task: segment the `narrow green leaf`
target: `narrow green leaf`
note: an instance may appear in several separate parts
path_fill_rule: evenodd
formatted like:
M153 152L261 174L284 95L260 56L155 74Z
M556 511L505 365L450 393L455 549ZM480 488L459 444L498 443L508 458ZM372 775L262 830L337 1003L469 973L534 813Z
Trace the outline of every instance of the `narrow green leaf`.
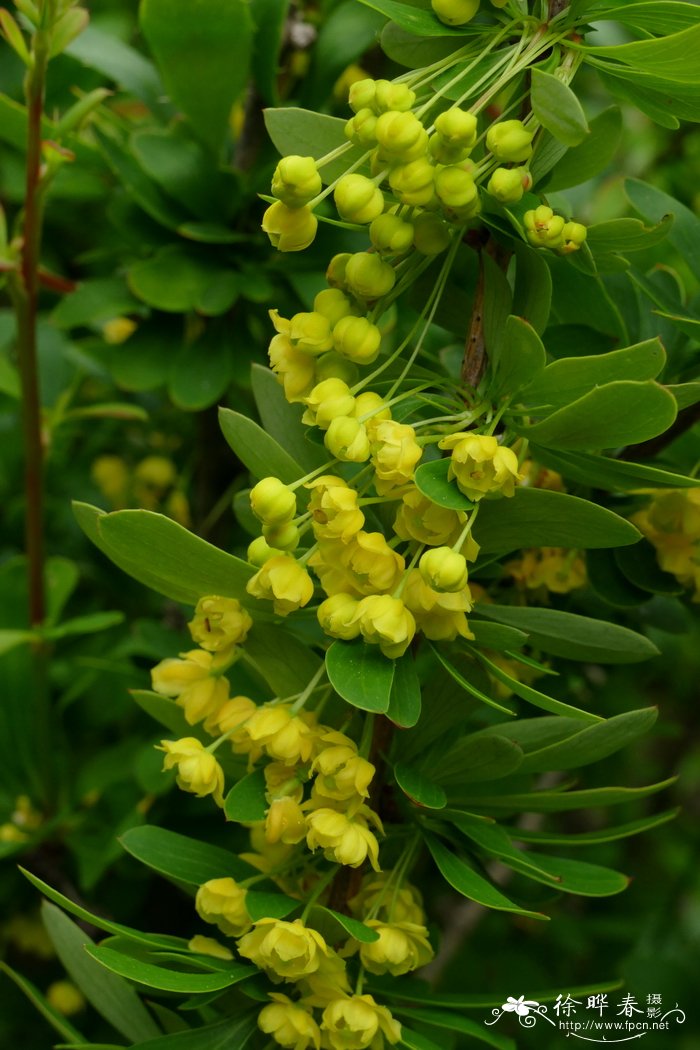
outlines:
M284 396L283 388L271 370L257 363L253 363L251 370L251 382L257 410L265 431L287 450L289 455L304 468L304 473L312 471L323 463L325 450L305 437L305 429L301 423L302 405L288 403Z
M651 728L658 715L658 708L653 707L623 713L601 721L558 742L529 753L525 758L520 772L527 773L578 768L602 759L626 746Z
M174 700L146 690L131 690L130 694L139 707L177 738L190 735L195 735L196 727L189 726L184 716L183 709L176 704Z
M600 717L590 712L585 711L544 694L509 674L479 651L473 650L478 659L487 667L491 675L507 687L516 695L537 707L554 714L583 721L596 723L601 721Z
M412 1020L437 1028L460 1033L478 1041L482 1042L498 1050L517 1050L516 1045L512 1039L465 1017L455 1011L440 1011L435 1009L413 1008L394 1008L393 1012Z
M633 546L615 551L614 556L617 565L624 575L634 586L656 594L679 595L683 593L684 587L675 577L660 568L655 548L645 539Z
M524 320L513 315L509 315L506 320L502 339L498 341L496 353L490 357L493 373L489 394L495 399L514 395L542 373L546 364L546 354L545 349L534 328Z
M415 804L421 807L438 810L445 807L447 800L444 789L424 775L421 771L403 762L397 762L394 767L394 775L396 782L400 788L411 800Z
M456 891L469 899L489 908L510 912L538 920L547 920L548 916L521 908L511 901L465 862L452 852L438 839L427 833L425 840L432 856L442 876Z
M584 140L589 131L588 124L580 102L570 87L553 75L534 67L531 72L531 106L537 120L557 139L567 146L576 146Z
M137 1043L159 1034L158 1028L134 990L124 981L112 974L106 972L90 957L90 952L96 950L92 939L62 912L51 904L44 902L42 906L42 918L56 950L58 956L67 972L91 1004L120 1034Z
M551 886L551 877L557 878L556 889L563 892L584 896L601 897L615 895L625 890L629 885L630 881L628 877L611 869L589 863L537 854L536 860L543 873L520 861L517 856L502 858L503 863L531 879Z
M512 838L525 843L563 845L567 847L592 845L615 841L641 833L674 820L681 811L679 807L665 812L623 824L593 831L573 834L544 831L524 830L517 827L505 828Z
M446 1008L451 1010L482 1009L501 1005L503 1001L502 993L496 996L492 993L474 993L435 991L424 981L407 976L401 981L369 975L367 983L370 991L375 992L383 998ZM573 997L615 990L622 987L622 980L604 983L587 985L567 989L568 993ZM529 990L527 994L539 1002L555 1002L562 990L548 990Z
M614 664L632 663L658 655L658 650L646 637L619 625L553 609L508 607L481 603L479 607L481 614L487 617L528 632L532 644L546 652L571 659Z
M94 25L89 25L65 50L66 54L88 68L96 70L143 101L155 112L163 112L163 87L156 69L146 57L120 39L116 34L107 32Z
M21 645L29 644L35 637L32 631L15 629L0 629L0 654L7 652Z
M400 1045L411 1050L441 1050L441 1046L421 1032L417 1032L406 1028L403 1024L401 1030L401 1040Z
M320 668L321 660L306 642L299 639L281 626L270 626L256 623L248 635L245 646L245 652L252 658L271 689L279 697L293 696L303 689Z
M625 192L633 207L649 222L659 222L664 215L674 214L675 222L669 233L669 241L679 253L697 278L700 278L700 218L684 205L653 185L640 180L627 178L625 182ZM680 59L679 71L683 71L687 64L686 59ZM700 38L700 23L696 28L695 33ZM687 54L694 53L688 50Z
M528 637L526 633L503 625L487 622L470 617L469 623L470 629L474 635L476 647L501 651L506 651L519 648L527 643Z
M87 1041L76 1028L71 1025L67 1018L53 1007L35 985L25 977L14 970L4 961L0 960L0 970L5 973L24 994L34 1007L63 1038L70 1040L72 1044L79 1046L88 1046Z
M697 487L700 483L700 479L689 477L644 464L629 462L592 454L556 451L542 447L533 449L533 456L539 462L558 471L570 480L612 492L624 492L645 487L668 488L680 488Z
M235 1050L245 1050L259 1035L257 1020L258 1008L254 1014L234 1019L230 1018L189 1031L185 1031L173 1034L168 1034L138 1045L138 1050Z
M545 330L550 318L552 294L552 281L551 272L541 252L518 240L515 244L516 267L515 284L512 309L514 314L522 318L540 335Z
M669 214L662 217L656 225L647 228L639 219L623 218L606 221L591 225L588 229L587 243L593 253L618 252L631 252L648 249L667 237L674 221L673 215Z
M439 762L433 761L434 768L431 773L435 780L451 789L458 790L463 784L501 779L514 773L523 761L523 750L518 742L500 734L486 735L475 733L463 737L447 747L442 744Z
M191 994L211 992L226 988L257 972L253 967L232 963L227 970L208 974L172 970L128 956L107 947L88 945L86 949L88 955L108 971L151 988L166 991Z
M300 906L300 902L281 893L270 892L262 890L248 890L245 901L245 908L253 922L263 918L272 918L283 919Z
M339 695L349 703L363 710L374 713L386 713L389 708L395 669L395 661L385 658L378 647L361 642L335 641L326 652L326 667L330 683Z
M600 806L602 807L626 803L647 797L673 785L677 778L672 777L664 781L641 788L615 787L560 791L537 791L521 794L461 797L460 804L471 805L488 812L563 812Z
M258 769L245 776L231 788L225 798L224 811L228 820L240 823L256 822L264 820L268 805L266 798L266 783L263 769Z
M143 825L128 830L121 835L119 841L124 849L143 864L160 873L181 882L198 886L209 880L225 877L244 879L253 873L251 867L229 851L157 826Z
M231 448L257 480L273 474L286 484L296 481L305 474L304 470L280 444L252 420L241 414L226 408L219 408L219 423L224 437Z
M513 715L515 712L489 697L475 686L450 663L437 647L430 645L440 663L448 673L465 691L469 693L477 699L502 713Z
M417 724L421 714L421 688L412 654L410 650L395 662L395 670L387 716L395 724L402 728L410 728Z
M658 39L650 39L617 45L599 46L586 46L585 55L600 58L611 59L635 70L641 70L648 74L654 74L685 85L693 85L700 84L700 70L688 69L687 56L696 53L700 43L700 22L689 28Z
M361 943L372 943L379 939L379 935L376 931L362 922L346 915L320 905L313 905L308 925L320 932L329 943L335 943L339 940L346 940L348 936Z

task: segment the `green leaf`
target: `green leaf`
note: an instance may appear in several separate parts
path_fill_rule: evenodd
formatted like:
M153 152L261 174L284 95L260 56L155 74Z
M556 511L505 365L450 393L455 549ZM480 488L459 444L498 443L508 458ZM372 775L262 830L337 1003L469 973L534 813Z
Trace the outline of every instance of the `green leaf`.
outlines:
M392 978L382 978L368 975L368 991L376 992L383 998L440 1007L452 1010L481 1009L502 1005L504 995L491 993L473 993L436 991L424 981L407 976L399 982ZM612 991L622 987L622 981L603 984L582 986L566 989L573 998L599 992ZM560 990L531 990L527 993L539 1002L554 1002L561 993Z
M511 709L499 703L486 694L466 678L443 654L437 647L431 645L431 648L440 663L457 684L468 693L487 705L505 714L513 715L515 713Z
M698 17L697 7L695 3L676 2L676 0L664 0L663 5L654 0L646 0L646 2L622 2L618 0L612 4L606 0L588 5L593 8L589 17L591 21L600 21L611 20L656 34L671 34L696 25Z
M445 807L447 799L443 788L429 779L420 771L414 767L398 761L394 767L394 777L399 787L411 800L415 804L424 808L439 810Z
M396 725L402 728L409 728L416 725L421 715L421 688L412 654L409 651L396 661L389 706L386 713L388 718Z
M329 943L334 943L340 940L345 940L349 934L354 940L362 943L372 943L379 939L379 935L375 930L358 920L320 905L316 904L312 908L308 925L320 932Z
M700 70L688 67L687 56L696 53L700 43L700 22L687 29L658 39L650 39L617 45L601 46L586 46L584 53L586 57L611 59L633 69L656 75L685 85L700 85ZM614 72L614 66L605 66L610 72Z
M522 392L522 399L531 405L565 406L579 399L599 385L620 380L634 380L641 381L657 378L667 361L662 342L656 337L623 349L593 356L560 358L548 365Z
M545 260L543 253L518 240L514 246L516 261L515 285L512 305L513 313L529 323L539 335L545 330L550 318L552 295L552 281L551 272Z
M290 456L304 468L304 472L310 472L322 464L324 450L314 443L306 439L301 419L303 406L288 403L285 399L283 389L270 369L254 362L251 371L252 387L257 409L263 426L266 432L288 451Z
M286 484L296 481L305 474L304 470L281 445L250 418L226 408L221 407L219 411L219 425L228 444L248 470L258 479L274 475Z
M488 669L492 676L505 685L516 695L537 707L554 714L589 722L600 722L599 716L565 703L540 692L531 686L508 674L499 666L489 659L482 653L475 650L475 655Z
M488 908L510 912L538 920L547 920L548 916L521 908L511 901L465 862L453 853L438 839L432 835L426 833L425 840L431 854L443 878L460 894Z
M155 112L163 112L163 87L155 67L144 55L121 40L115 34L106 32L94 25L88 25L72 43L65 49L65 53L85 66L97 71L143 101Z
M193 734L194 727L189 726L185 719L183 710L171 699L147 690L130 690L130 694L133 699L148 715L165 728L177 738Z
M18 646L30 643L36 636L30 631L26 630L11 629L0 629L0 655L10 651Z
M138 1050L234 1050L244 1050L259 1033L256 1010L255 1015L235 1019L229 1018L211 1025L207 1025L190 1031L168 1034L138 1045Z
M654 707L624 713L599 722L569 736L565 739L528 753L520 769L521 773L529 773L556 770L561 771L580 767L602 759L624 747L651 728L658 716L658 709Z
M413 1008L394 1008L392 1012L396 1013L400 1016L406 1016L409 1020L419 1022L433 1027L461 1033L471 1038L482 1042L498 1050L517 1050L516 1045L512 1039L485 1027L480 1024L465 1017L455 1011L441 1011L433 1009ZM410 1040L406 1045L411 1046Z
M632 584L620 570L617 563L615 550L587 551L586 565L588 581L595 592L605 602L615 608L635 608L649 600L649 594ZM635 550L638 544L634 544L631 549Z
M247 4L242 0L229 0L223 5L217 0L142 0L140 8L140 26L160 68L165 83L174 100L188 118L195 133L217 154L221 148L226 134L231 107L246 85L252 41L252 22Z
M515 827L505 829L513 839L527 843L563 845L569 847L606 843L639 834L675 819L681 811L680 807L665 812L616 826L575 834L544 831L532 831Z
M105 611L92 613L70 619L57 626L46 628L42 633L45 638L52 640L59 640L63 638L78 635L82 635L100 632L122 623L125 618L124 613L116 611L112 612Z
M251 11L255 25L255 33L252 58L252 72L257 88L265 102L275 105L279 102L277 84L280 51L282 46L289 5L289 0L252 0Z
M674 221L673 215L667 214L661 218L655 226L647 227L639 220L631 218L613 219L588 226L587 244L594 253L617 252L631 252L648 249L667 237Z
M372 713L386 713L389 708L395 669L395 661L389 659L382 654L378 647L361 642L335 641L327 651L325 660L329 680L336 692L351 705Z
M664 215L673 214L675 221L669 233L669 241L685 261L696 277L700 279L700 220L689 208L654 186L642 181L628 178L624 183L625 192L633 207L649 222L659 222ZM688 63L681 59L681 68ZM700 36L700 25L696 31Z
M476 646L499 651L506 651L519 648L527 643L528 637L524 632L503 625L477 620L470 618L469 625L474 637Z
M523 760L523 749L517 742L499 734L483 735L478 733L467 735L447 748L443 747L437 767L432 774L439 783L458 790L464 783L492 781L509 776L518 769Z
M639 537L638 530L629 522L607 509L578 497L542 489L519 487L512 498L482 501L473 530L474 537L480 545L482 554L542 546L553 546L584 549L620 546L636 542Z
M55 906L44 902L42 906L42 917L60 960L67 972L97 1012L121 1034L136 1043L159 1034L158 1028L134 990L124 981L104 971L90 956L89 951L95 947L89 936Z
M465 43L462 39L453 36L435 37L420 37L404 29L394 22L387 22L380 35L380 45L385 55L399 65L412 69L418 69L440 61L451 55Z
M484 283L483 304L483 334L484 344L489 357L497 356L503 337L507 318L513 311L513 297L510 285L504 272L495 260L487 252L481 252L479 259Z
M295 155L310 156L319 159L344 144L350 147L337 159L322 166L321 173L324 182L329 182L343 175L348 167L359 161L366 151L349 145L344 133L345 120L303 109L292 107L266 109L264 113L265 125L270 138L281 155ZM365 172L365 165L357 169L361 173Z
M545 349L534 328L522 319L510 314L505 323L503 336L496 345L495 353L490 356L493 373L493 377L489 392L494 399L513 395L542 373L546 364L546 354Z
M258 769L245 776L229 790L225 798L224 811L228 820L240 823L252 823L264 820L268 805L266 797L266 783L263 769Z
M280 919L284 918L300 906L300 902L283 894L258 890L248 890L245 901L245 908L253 922L263 918L275 918Z
M88 956L112 973L155 989L172 992L196 994L222 990L258 972L252 967L232 962L227 969L213 973L196 973L173 970L131 957L108 947L89 945L86 949Z
M368 6L378 11L407 31L418 36L437 36L442 37L472 35L475 31L474 27L468 25L456 27L450 27L441 22L432 12L423 7L407 3L402 3L397 0L361 0ZM484 27L478 27L475 32L482 32Z
M246 640L245 651L254 661L270 687L278 697L292 696L303 690L320 667L321 660L305 641L300 640L281 626L270 627L256 622Z
M214 547L163 515L141 510L127 510L106 514L86 504L74 503L74 511L77 521L91 540L121 569L150 588L174 600L193 605L204 595L214 594L236 598L248 605L255 605L260 616L259 605L246 594L245 585L254 572L252 566Z
M101 916L93 914L85 908L69 899L28 871L21 867L19 869L32 885L51 901L83 921L97 928L118 936L162 950L183 949L187 948L187 943L184 939L168 935L146 933L112 921Z
M539 462L558 471L570 480L612 492L628 491L650 486L660 488L679 488L698 487L700 480L671 472L644 464L629 462L592 454L556 451L544 448L532 448L533 456Z
M168 391L175 405L188 411L197 411L217 403L225 393L233 378L235 369L235 348L231 345L225 326L207 325L195 343L183 342L176 353L168 374Z
M129 286L134 295L147 304L165 312L184 313L194 311L213 316L224 313L230 308L238 296L239 288L236 274L233 270L221 269L204 256L198 256L177 245L168 245L158 251L151 257L135 262L128 271Z
M622 116L619 107L612 106L591 120L589 128L590 133L581 144L568 150L556 164L546 184L547 192L559 191L586 182L604 170L612 161L619 146L622 124ZM533 168L537 159L537 153L533 161Z
M401 1027L401 1040L400 1045L411 1050L441 1050L440 1046L421 1032L418 1032L408 1029L403 1024Z
M675 577L660 568L655 548L644 538L632 547L618 550L614 552L615 560L619 568L627 579L638 588L657 594L678 595L683 593L684 587Z
M615 895L623 891L629 886L630 880L627 876L613 870L594 864L562 858L550 857L537 853L536 862L541 872L522 861L514 850L514 855L502 858L503 863L531 879L552 886L551 878L557 879L555 887L558 891L584 896L601 897Z
M589 132L588 124L579 100L572 90L557 77L534 67L531 71L531 107L536 118L555 138L567 146L575 146L582 142Z
M69 1040L74 1044L81 1046L87 1046L87 1041L82 1036L80 1032L71 1025L67 1018L57 1011L33 983L10 967L4 961L0 960L0 970L5 973L24 994L34 1007L62 1037Z
M245 879L253 873L251 867L229 851L157 826L143 825L128 830L120 836L119 842L126 851L142 863L162 874L183 883L199 886L210 880L228 876L237 879Z
M129 137L129 146L144 172L157 183L168 196L177 201L200 219L216 223L223 221L232 214L240 196L237 177L234 173L214 169L209 152L186 132L184 124L169 128L139 128Z
M553 609L539 608L522 608L481 603L478 608L482 615L525 631L529 634L532 645L554 655L582 661L618 664L637 662L658 655L658 650L648 638L619 625Z
M597 788L584 790L552 791L535 791L522 794L482 796L470 797L466 795L459 800L466 805L473 805L487 812L563 812L599 806L603 807L626 803L647 797L673 785L677 778L673 777L658 783L639 788L619 787Z
M666 431L676 419L677 409L673 396L661 386L653 382L616 381L592 390L574 402L554 412L543 420L530 426L520 425L513 428L533 442L566 450L580 450L610 448L643 442Z
M414 481L419 491L435 504L450 509L462 511L472 511L475 505L458 489L456 483L448 480L448 473L450 466L450 459L446 458L425 463L420 465L415 472Z

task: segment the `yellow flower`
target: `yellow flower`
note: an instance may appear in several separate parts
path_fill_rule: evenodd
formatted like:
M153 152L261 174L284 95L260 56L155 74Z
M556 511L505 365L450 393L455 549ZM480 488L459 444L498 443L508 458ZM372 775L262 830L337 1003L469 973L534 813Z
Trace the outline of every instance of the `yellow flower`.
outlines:
M303 423L315 425L324 430L330 425L331 420L339 416L352 416L354 411L355 399L348 386L341 378L330 378L316 384L304 400L306 410L301 418Z
M289 765L308 761L312 754L316 730L313 724L309 724L309 720L293 714L290 705L275 704L258 707L246 724L245 731L252 743L261 747L272 758Z
M445 508L433 503L414 486L410 491L404 494L394 522L394 530L401 539L414 540L431 546L452 545L458 539L466 520L466 513Z
M332 637L350 641L360 635L360 625L355 616L358 606L358 600L350 594L340 592L324 600L318 608L317 615L318 621L323 630Z
M353 915L364 920L370 913L380 921L414 924L421 927L425 925L425 918L420 891L414 886L404 881L397 889L395 872L391 870L374 872L363 877L359 892L348 902Z
M254 923L251 931L243 936L238 943L239 954L249 959L258 967L268 972L271 976L293 981L313 973L318 969L322 959L331 953L323 938L317 931L306 928L300 918L291 922L265 918Z
M694 587L693 602L700 601L700 488L679 490L667 490L656 494L646 509L639 512L631 519L656 549L657 559L661 568L675 576L682 585Z
M507 563L505 568L515 579L518 583L530 589L535 589L543 586L551 592L563 594L586 584L586 564L579 552L558 548L539 548L524 551L520 559Z
M186 737L175 741L162 740L160 749L166 753L163 768L165 772L177 767L176 782L180 788L201 798L211 794L217 805L223 806L224 774L213 754L206 751L203 744L195 738Z
M308 975L300 980L297 986L306 1003L315 1007L325 1007L329 1002L349 994L351 990L348 979L345 961L334 951L330 951L328 956L322 958L318 969L312 974Z
M286 845L295 845L304 839L306 834L306 826L305 817L298 801L292 797L283 797L274 800L268 809L265 820L265 828L267 841L271 844L281 842Z
M422 450L416 441L413 427L390 420L383 420L374 428L372 446L372 463L375 468L376 476L375 486L380 494L388 492L393 488L407 483L413 476L415 468L422 455Z
M403 655L413 639L416 628L416 620L402 600L388 595L373 594L361 599L356 614L363 638L370 643L379 645L383 654L391 659L396 659Z
M251 617L236 599L216 596L208 596L200 598L195 609L195 615L188 625L193 641L209 652L218 652L235 644L243 644L252 625Z
M339 539L347 543L361 530L365 520L364 515L357 505L358 495L342 478L330 475L323 475L308 483L306 487L310 489L309 509L311 513L315 539Z
M262 1032L272 1036L279 1045L290 1050L307 1050L312 1047L316 1050L320 1048L320 1031L310 1011L295 1003L285 995L277 993L269 993L273 1002L263 1008L258 1016L258 1024Z
M133 334L137 327L136 323L133 319L121 316L113 318L105 322L102 326L102 334L106 343L110 345L118 345L124 342Z
M405 566L404 559L390 547L382 533L360 531L353 538L340 552L340 562L350 575L354 590L362 595L373 595L394 590L397 586Z
M434 590L445 592L454 592L463 591L467 584L468 575L465 557L446 546L430 548L422 556L419 563L419 569L426 583Z
M293 557L284 554L275 556L264 563L260 570L247 582L246 589L248 593L259 599L272 600L274 611L279 615L285 616L299 608L304 607L312 598L314 589L312 580L306 571Z
M61 1014L68 1017L76 1014L85 1009L86 1003L83 994L72 982L65 980L59 980L51 984L47 990L46 997L50 1005Z
M323 1012L322 1028L330 1050L382 1050L385 1038L392 1045L398 1043L401 1037L401 1026L392 1016L387 1008L376 1003L371 995L365 994L335 1000L329 1003Z
M228 876L208 881L199 887L196 895L195 904L196 911L203 921L217 926L221 932L228 936L237 937L247 932L252 924L245 905L247 890Z
M303 783L307 779L304 767L297 768L284 762L274 761L268 763L264 768L264 774L266 786L266 795L269 801L290 797L300 803L304 795Z
M356 745L342 734L331 730L321 736L319 744L323 749L314 760L311 770L316 776L314 788L317 793L331 799L344 800L358 796L367 797L369 785L376 771L374 765L358 755Z
M94 460L91 467L91 478L111 505L117 509L125 507L128 501L129 483L129 470L125 461L120 456L103 455Z
M177 699L176 703L183 709L188 724L192 725L204 719L210 720L215 717L228 697L229 683L225 677L212 675L214 655L200 649L181 654L181 659L165 659L151 670L152 687L156 693Z
M302 402L312 389L315 383L315 366L314 359L302 351L294 347L288 334L278 334L272 338L268 350L268 355L271 368L284 388L286 400L292 403Z
M231 950L214 939L201 935L195 935L188 941L188 948L191 952L208 956L226 961L231 961L234 957Z
M456 478L458 487L470 500L477 501L491 493L499 493L504 496L513 496L516 481L520 480L517 457L511 449L500 445L495 437L465 433L446 436L439 443L439 448L452 450L448 479Z
M269 476L260 480L250 491L250 503L252 511L260 521L267 525L279 525L288 523L293 519L296 513L296 497L293 491L278 478L274 476Z
M389 974L399 976L424 966L433 958L434 953L428 939L428 932L424 925L407 922L382 922L376 919L367 919L365 923L379 934L379 940L369 943L364 943L359 946L360 959L365 969L374 974Z
M257 709L257 705L250 698L243 696L236 696L226 701L211 718L204 723L205 730L213 735L230 734L229 739L235 753L246 753L250 748L250 742L245 732L244 724Z
M414 616L418 629L430 640L453 640L459 635L467 639L473 639L473 634L469 629L465 613L471 609L472 605L469 587L457 593L446 593L435 591L425 583L419 570L414 569L409 574L402 596L405 603Z
M313 242L317 230L318 222L312 211L307 207L290 208L280 201L276 201L265 211L261 225L264 232L268 234L271 244L281 252L297 251L304 250Z
M307 817L307 846L312 850L323 848L326 859L336 863L359 868L368 858L374 870L379 870L378 857L378 844L375 834L368 828L367 817L381 829L379 818L365 805L352 818L331 808L324 807L313 810Z

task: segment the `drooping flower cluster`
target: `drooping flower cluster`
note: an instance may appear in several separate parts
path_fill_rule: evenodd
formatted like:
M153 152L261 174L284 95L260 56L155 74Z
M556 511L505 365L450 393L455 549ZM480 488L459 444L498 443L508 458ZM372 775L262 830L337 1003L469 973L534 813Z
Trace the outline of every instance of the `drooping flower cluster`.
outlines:
M652 499L646 507L633 516L632 520L655 548L660 568L672 575L685 587L692 589L692 601L700 602L700 487L675 490L661 490L654 493Z

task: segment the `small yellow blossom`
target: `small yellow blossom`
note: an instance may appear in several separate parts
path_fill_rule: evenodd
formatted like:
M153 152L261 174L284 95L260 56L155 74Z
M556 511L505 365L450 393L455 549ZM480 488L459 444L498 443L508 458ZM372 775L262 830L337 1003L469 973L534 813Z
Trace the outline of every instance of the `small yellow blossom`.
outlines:
M252 618L236 599L216 596L206 596L198 601L193 618L188 625L193 641L207 651L218 652L244 642L252 625Z
M415 569L409 573L402 597L407 607L414 616L418 629L430 640L454 640L458 635L467 639L473 639L473 635L469 628L465 613L471 610L472 604L469 587L465 587L462 591L455 593L438 592L425 583L419 570Z
M517 457L512 449L500 445L495 437L466 433L460 433L445 437L439 443L439 448L452 450L448 479L455 478L459 489L471 500L478 501L488 494L498 493L504 496L513 496L516 482L520 480Z
M331 1001L326 1007L323 1013L322 1026L329 1050L383 1050L385 1040L392 1045L398 1043L401 1037L401 1026L392 1016L387 1008L376 1003L371 995L365 994L348 997Z
M180 655L180 659L165 659L151 670L152 687L156 693L176 699L177 704L182 707L188 724L193 725L203 720L214 718L228 698L229 683L225 677L212 675L214 654L198 649Z
M368 817L381 829L379 818L367 806L362 806L356 814L352 817L333 809L324 807L313 810L307 817L307 844L311 851L321 847L327 860L353 867L360 867L368 858L374 870L379 870L377 838L367 825Z
M245 731L252 743L259 746L272 758L289 765L308 761L313 751L315 732L315 728L308 717L304 718L299 715L294 715L290 706L285 704L271 704L257 708L246 724Z
M314 533L317 540L339 539L347 543L362 529L365 520L363 512L358 508L358 494L341 478L330 475L323 475L308 483L306 487L310 489L309 509L311 513Z
M262 1032L273 1037L277 1044L289 1050L319 1050L321 1037L319 1028L310 1011L303 1006L294 1002L285 995L277 993L270 993L270 998L273 1002L262 1008L258 1018L258 1024Z
M331 953L322 936L315 930L307 928L299 918L291 922L269 918L264 918L254 923L251 931L243 936L238 943L238 953L274 977L293 981L313 973L319 968L322 959Z
M311 578L304 568L291 555L277 555L265 562L261 569L247 582L246 589L249 594L259 599L272 600L274 611L279 615L284 616L306 605L312 599L314 587Z
M195 901L196 910L202 920L217 926L221 932L228 936L237 937L247 932L251 927L252 923L245 906L247 890L228 876L208 881L199 887Z
M162 740L160 749L165 752L163 769L166 771L177 768L176 782L180 788L201 798L211 794L217 805L223 806L224 774L214 755L207 752L202 743L195 738L187 737L174 741Z
M416 622L412 613L400 598L395 598L385 594L373 594L360 599L355 616L359 624L363 638L370 643L379 645L383 654L391 659L396 659L403 655L413 639L416 629Z
M422 455L422 450L416 441L413 427L390 420L383 420L373 429L371 457L376 474L375 486L379 493L383 494L398 486L404 485L412 479L415 468Z
M75 984L66 980L59 980L50 985L46 993L46 999L53 1008L66 1017L70 1017L84 1010L86 1005L85 999L82 993Z
M366 924L378 933L379 939L370 943L363 943L359 945L360 960L367 971L379 975L388 973L394 976L399 976L417 969L425 965L432 959L434 954L428 938L428 932L424 925L407 922L383 922L376 919L367 919Z
M267 841L271 844L280 842L286 845L294 845L300 842L305 838L307 829L305 817L298 800L292 797L282 797L272 801L266 815L265 822L265 829Z

